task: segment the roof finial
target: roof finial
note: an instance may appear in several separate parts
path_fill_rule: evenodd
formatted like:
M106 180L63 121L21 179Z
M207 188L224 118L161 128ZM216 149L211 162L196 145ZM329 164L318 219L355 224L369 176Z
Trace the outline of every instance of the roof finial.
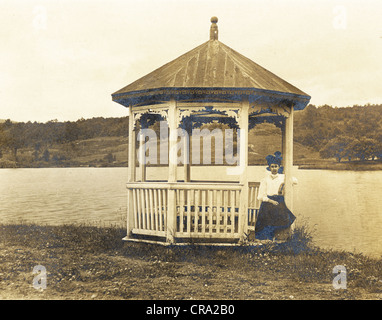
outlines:
M210 40L218 40L218 28L217 26L218 18L214 16L211 19L211 24L212 22L210 29Z

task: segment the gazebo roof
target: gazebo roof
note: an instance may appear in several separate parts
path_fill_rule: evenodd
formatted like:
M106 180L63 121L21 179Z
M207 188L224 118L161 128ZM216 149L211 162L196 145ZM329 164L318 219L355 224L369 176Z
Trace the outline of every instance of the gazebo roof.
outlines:
M292 103L295 109L303 109L309 102L310 96L294 86L221 42L217 38L217 18L211 20L211 36L210 40L146 75L112 94L113 100L127 106L155 100L165 100L170 97L180 100L200 99L205 100L223 99L240 100L245 96L252 100L257 101L263 97L272 98L281 101Z

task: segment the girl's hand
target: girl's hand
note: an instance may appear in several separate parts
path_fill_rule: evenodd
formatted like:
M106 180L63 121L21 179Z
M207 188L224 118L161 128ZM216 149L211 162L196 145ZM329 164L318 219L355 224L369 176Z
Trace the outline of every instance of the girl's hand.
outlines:
M278 205L279 203L277 201L273 200L270 199L269 202L274 205Z

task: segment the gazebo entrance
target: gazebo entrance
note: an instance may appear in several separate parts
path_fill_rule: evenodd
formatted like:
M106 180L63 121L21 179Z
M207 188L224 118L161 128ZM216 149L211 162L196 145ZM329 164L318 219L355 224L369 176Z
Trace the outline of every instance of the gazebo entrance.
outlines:
M263 121L275 123L282 130L282 148L285 176L285 199L288 207L292 207L293 194L291 173L293 162L293 112L304 108L311 99L308 95L218 41L217 18L212 18L210 40L113 94L113 100L127 107L129 111L128 208L126 240L139 241L157 241L165 243L174 243L196 241L245 242L250 232L254 231L256 216L260 203L256 198L261 177L248 177L248 130ZM193 180L191 169L195 155L200 156L195 132L202 125L214 121L222 123L232 129L230 137L225 136L220 140L221 148L228 145L227 140L238 145L235 159L234 151L225 149L225 162L231 165L225 168L216 166L216 178ZM160 153L159 159L165 164L166 178L147 179L147 151L150 147L155 156L150 159L158 159L158 145ZM167 140L148 128L157 121L168 125L162 132L169 135ZM222 181L219 171L224 170L230 181ZM138 155L135 143L139 142ZM215 145L220 136L215 135ZM159 172L164 167L154 167Z

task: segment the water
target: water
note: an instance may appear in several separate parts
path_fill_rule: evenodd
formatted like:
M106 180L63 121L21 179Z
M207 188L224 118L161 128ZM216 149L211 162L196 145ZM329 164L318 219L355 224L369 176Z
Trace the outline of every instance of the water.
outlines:
M127 170L119 168L46 168L42 169L0 169L0 222L31 222L52 225L59 225L65 223L74 223L100 225L122 225L126 219L127 202L126 193Z
M380 194L382 187L382 171L365 171L361 172L353 171L307 170L298 170L296 174L299 181L294 193L294 211L301 220L306 220L309 226L316 229L314 236L315 242L322 247L340 249L344 249L348 251L362 252L368 255L376 257L382 256L382 198Z
M127 168L51 168L47 169L0 169L0 223L21 222L30 222L53 225L68 223L79 223L99 225L125 226L127 205L126 200ZM315 243L320 247L339 249L364 253L379 258L382 254L382 236L380 232L382 225L382 198L379 193L382 188L382 172L378 171L373 172L369 171L361 172L321 170L294 170L294 175L299 182L294 191L294 200L293 211L298 218L297 222L306 224L312 229ZM200 168L192 168L192 174L205 178L211 176L211 168ZM265 172L263 167L250 167L249 178L262 176ZM223 180L227 177L218 176Z

